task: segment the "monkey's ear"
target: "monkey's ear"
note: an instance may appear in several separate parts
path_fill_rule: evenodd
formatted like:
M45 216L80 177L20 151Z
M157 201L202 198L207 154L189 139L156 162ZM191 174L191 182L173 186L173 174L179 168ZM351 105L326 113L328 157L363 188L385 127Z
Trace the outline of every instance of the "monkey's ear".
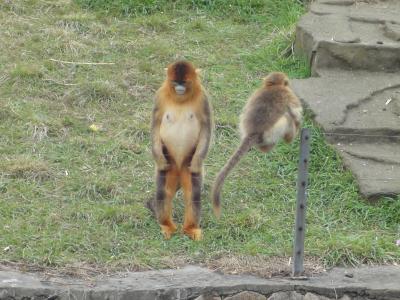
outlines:
M201 75L202 73L202 69L198 68L195 69L196 74Z
M165 73L167 73L168 69L169 68L164 68Z

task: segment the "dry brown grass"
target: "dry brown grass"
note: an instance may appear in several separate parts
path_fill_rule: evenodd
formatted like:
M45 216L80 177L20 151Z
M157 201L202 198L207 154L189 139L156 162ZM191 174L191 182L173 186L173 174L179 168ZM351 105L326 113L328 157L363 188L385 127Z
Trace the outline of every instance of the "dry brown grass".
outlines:
M54 175L49 166L48 162L23 155L19 156L13 157L8 157L4 158L4 160L0 162L0 167L2 175L7 177L24 179L33 180L39 180L39 181L48 179Z

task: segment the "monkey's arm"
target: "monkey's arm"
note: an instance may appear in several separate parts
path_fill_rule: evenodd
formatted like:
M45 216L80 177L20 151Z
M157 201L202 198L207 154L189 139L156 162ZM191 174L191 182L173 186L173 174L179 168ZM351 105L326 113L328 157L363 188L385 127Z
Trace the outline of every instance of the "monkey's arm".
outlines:
M298 130L301 124L302 120L303 109L299 101L298 103L289 103L288 107L288 111L291 118L294 123L295 127L296 127L296 131Z
M208 152L209 147L211 138L212 130L212 114L210 105L206 94L203 99L203 108L201 122L201 128L199 136L199 140L194 154L190 166L190 171L194 173L199 173L202 169L203 160L205 159Z
M155 103L152 114L151 134L152 138L152 154L155 160L157 167L157 169L162 170L164 170L168 168L168 163L163 153L162 148L162 143L160 135L160 130L162 114L159 103L158 98L156 98Z

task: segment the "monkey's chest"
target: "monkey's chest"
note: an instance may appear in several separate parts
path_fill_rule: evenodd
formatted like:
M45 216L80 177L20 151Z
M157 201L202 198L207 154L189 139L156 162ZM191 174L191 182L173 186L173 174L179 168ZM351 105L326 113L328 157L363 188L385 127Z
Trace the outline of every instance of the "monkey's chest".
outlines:
M195 149L198 141L200 130L200 123L193 112L189 111L173 112L167 110L162 119L160 133L161 139L167 148L170 155L172 155L176 163L180 166L185 158Z

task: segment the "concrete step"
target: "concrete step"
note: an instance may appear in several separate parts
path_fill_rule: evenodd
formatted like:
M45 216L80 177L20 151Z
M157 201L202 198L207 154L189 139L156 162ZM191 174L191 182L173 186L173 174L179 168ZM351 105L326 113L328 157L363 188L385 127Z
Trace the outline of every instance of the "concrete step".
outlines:
M317 74L319 69L330 68L338 68L350 70L359 69L373 71L394 72L400 69L400 17L400 1L396 0L376 1L350 1L317 0L312 3L309 12L302 17L297 26L296 33L295 50L297 54L305 55L311 63L313 75Z
M359 142L342 143L338 142L336 145L340 152L345 153L354 157L361 159L371 160L376 162L395 166L396 164L400 168L400 143L357 143Z
M292 81L292 88L305 105L312 110L315 119L321 126L325 133L327 139L339 152L343 158L345 164L354 174L358 182L361 194L372 201L382 196L392 196L400 194L400 75L388 73L360 71L346 71L337 69L319 70L320 77Z
M292 80L291 85L296 93L313 112L316 120L323 128L327 132L375 134L379 133L382 135L395 135L400 133L400 74L359 71L345 71L337 69L320 71L320 77L313 77L308 79L298 80Z
M340 142L334 145L340 152L344 160L345 164L355 175L359 183L361 194L371 200L379 199L380 196L394 196L400 193L400 143L342 143Z

